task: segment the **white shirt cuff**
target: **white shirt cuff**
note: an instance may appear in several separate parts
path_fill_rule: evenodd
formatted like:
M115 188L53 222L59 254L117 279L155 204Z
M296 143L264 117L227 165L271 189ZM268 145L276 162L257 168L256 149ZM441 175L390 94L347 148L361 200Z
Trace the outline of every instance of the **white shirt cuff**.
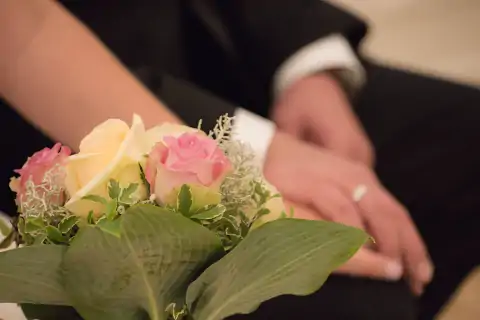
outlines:
M276 96L295 82L307 76L326 70L334 69L337 73L335 74L350 93L357 91L362 86L365 81L365 71L348 42L341 34L332 34L309 44L298 51L284 62L277 71L274 77L274 91Z
M263 169L268 149L274 136L276 127L275 127L274 123L256 114L241 108L236 108L234 114L233 138L242 142L249 144L255 153L257 164Z

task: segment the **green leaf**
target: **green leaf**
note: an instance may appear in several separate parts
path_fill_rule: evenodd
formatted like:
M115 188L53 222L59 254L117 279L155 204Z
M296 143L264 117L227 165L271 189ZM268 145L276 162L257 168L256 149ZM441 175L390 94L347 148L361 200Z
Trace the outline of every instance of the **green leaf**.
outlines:
M106 207L106 218L109 220L114 220L117 215L117 210L118 202L116 199L112 199L114 200L109 201Z
M62 271L60 267L63 257L67 247L58 245L42 245L38 246L32 246L0 252L0 303L29 303L59 305L68 305L65 292L62 285Z
M112 199L118 199L118 198L120 195L121 189L119 185L118 181L111 179L109 182L108 188L109 196Z
M0 215L0 235L6 236L5 237L9 235L12 229L12 227L11 223L7 222L5 217L4 219L4 217Z
M267 208L264 208L260 209L257 213L255 217L255 219L259 219L264 216L270 214L270 210Z
M90 224L95 224L95 220L94 213L93 211L89 211L87 218L87 223Z
M47 239L47 235L44 233L43 233L36 235L34 238L33 245L39 245L44 244L45 240Z
M79 218L75 216L70 216L65 218L60 222L58 229L64 234L67 233L79 222Z
M25 233L25 219L24 221L23 217L19 217L18 222L18 230L21 236L22 234L22 237Z
M220 217L226 210L225 206L221 205L217 205L207 210L194 215L190 217L191 219L204 220L211 220Z
M253 231L225 257L207 269L189 288L187 294L187 304L194 320L219 320L235 314L245 314L253 312L263 302L278 296L287 294L300 295L308 295L318 290L331 272L348 260L364 243L369 237L364 231L331 222L290 219L281 219L266 224Z
M65 256L63 267L65 271L65 287L74 306L84 318L100 320L108 319L129 320L145 319L147 314L151 320L165 320L167 315L166 308L171 302L182 306L188 284L222 251L220 242L216 236L208 230L179 214L151 205L138 205L131 208L123 215L118 218L120 222L120 237L116 237L94 226L88 226L81 228Z
M47 226L46 228L47 236L48 240L49 240L54 243L64 243L68 242L68 238L63 235L62 234L59 229L53 226Z
M171 304L167 306L166 311L170 316L169 319L173 318L173 320L180 320L187 316L188 311L186 306L184 305L183 307L179 308L178 309L175 303L171 303Z
M95 202L100 203L105 205L107 203L106 199L100 196L96 195L89 195L82 197L82 199L87 200L89 200Z
M128 203L132 202L132 198L131 197L133 193L137 190L139 185L136 183L132 183L126 188L122 189L120 198L120 202Z
M145 173L143 168L139 162L140 174L141 180L142 180L147 189L147 194L151 194L150 189L151 188L149 182L147 181Z
M177 211L181 213L186 216L189 216L190 209L192 205L192 194L190 186L183 184L178 194L177 201Z
M14 230L11 230L9 234L3 239L0 242L0 250L9 248L14 241L15 239L15 234Z
M46 226L44 220L40 217L36 217L38 218L27 218L25 221L25 232L28 233L32 233L45 229Z
M75 308L64 306L38 305L34 304L22 304L20 306L25 316L29 320L56 320L60 319L69 320L83 320L74 309Z
M115 236L116 237L120 237L120 233L121 219L116 219L112 221L107 219L103 219L97 223L97 227L98 227L105 232L109 233Z

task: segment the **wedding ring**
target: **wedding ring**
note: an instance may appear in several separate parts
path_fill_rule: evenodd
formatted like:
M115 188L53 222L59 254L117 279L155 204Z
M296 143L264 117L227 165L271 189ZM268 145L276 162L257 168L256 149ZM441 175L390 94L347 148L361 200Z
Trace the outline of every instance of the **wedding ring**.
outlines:
M366 185L362 184L360 184L354 189L352 193L352 197L353 201L357 203L360 202L367 193L368 190Z

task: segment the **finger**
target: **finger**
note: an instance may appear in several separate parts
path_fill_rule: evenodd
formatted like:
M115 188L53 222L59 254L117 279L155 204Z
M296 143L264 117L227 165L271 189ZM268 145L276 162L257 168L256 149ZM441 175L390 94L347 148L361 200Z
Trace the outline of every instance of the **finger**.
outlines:
M402 215L407 214L401 205L391 197L387 195L386 191L380 188L370 187L364 197L357 203L358 207L362 210L362 214L366 221L366 225L367 229L374 239L379 252L399 262L402 260L402 252L400 242L400 229L406 226L400 223L398 217Z
M370 167L374 164L374 149L358 118L352 110L351 106L342 92L337 92L332 98L327 105L322 106L323 114L328 114L328 118L323 117L312 117L305 119L307 126L307 135L312 142L319 144L341 156L360 162Z
M401 219L406 221L404 223L405 227L400 230L401 245L411 287L416 294L420 295L423 291L423 287L432 280L434 269L424 242L422 239L413 222L409 216L401 217Z
M359 129L355 130L350 131L346 130L336 133L335 135L331 134L326 138L323 139L322 145L326 148L341 156L343 156L347 158L361 163L371 168L374 164L374 149L367 136Z
M294 113L295 108L290 108L285 102L281 102L273 109L277 111L273 116L273 118L277 126L283 131L295 137L299 138L303 138L305 134L305 127L301 117ZM278 111L282 110L282 112L278 112Z
M284 200L285 205L287 210L285 211L290 212L291 209L293 209L295 219L314 220L323 220L320 214L319 214L313 210L312 210L305 205L294 203L288 200Z
M392 281L398 281L403 275L403 267L400 263L385 256L365 248L362 248L348 261L345 264L335 271L335 273L346 274L353 276Z
M365 226L360 215L359 209L354 205L353 200L349 198L340 190L332 186L326 185L321 185L313 191L314 193L311 198L311 203L315 210L319 212L325 219L362 229L365 229Z

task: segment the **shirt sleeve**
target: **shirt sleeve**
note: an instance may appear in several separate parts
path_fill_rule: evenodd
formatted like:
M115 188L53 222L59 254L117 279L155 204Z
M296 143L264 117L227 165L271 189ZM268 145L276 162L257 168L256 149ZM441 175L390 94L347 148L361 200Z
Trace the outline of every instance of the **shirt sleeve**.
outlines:
M234 113L233 138L250 145L256 155L257 164L262 168L264 164L268 150L276 130L275 124L271 121L251 112L241 108L237 108Z
M275 96L282 92L292 84L304 77L323 71L332 71L344 87L348 94L352 94L359 90L365 81L365 71L348 41L340 34L333 34L315 41L303 47L286 60L277 70L274 76L274 90Z

